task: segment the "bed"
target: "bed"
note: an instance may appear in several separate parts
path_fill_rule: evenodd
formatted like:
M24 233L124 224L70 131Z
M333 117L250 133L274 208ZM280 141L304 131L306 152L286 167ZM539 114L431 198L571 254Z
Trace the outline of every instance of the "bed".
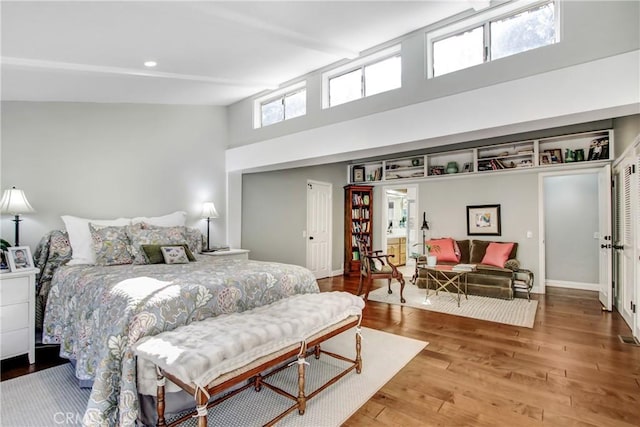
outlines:
M76 375L79 380L93 382L91 395L83 421L85 425L135 425L139 410L136 365L131 346L142 337L157 334L191 322L226 313L239 312L270 303L294 294L318 292L318 285L312 273L304 267L286 264L232 259L195 255L196 261L184 264L122 265L103 266L93 265L64 265L67 258L64 232L55 231L44 237L35 252L41 272L38 284L39 298L44 309L42 342L60 344L60 355L75 362Z

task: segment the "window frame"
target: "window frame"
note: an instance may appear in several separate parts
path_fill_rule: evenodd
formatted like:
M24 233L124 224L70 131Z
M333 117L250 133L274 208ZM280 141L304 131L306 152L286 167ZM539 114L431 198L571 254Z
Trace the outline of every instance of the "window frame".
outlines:
M254 100L254 129L266 127L294 118L306 115L307 111L307 104L306 81L300 82L269 93L261 97ZM286 97L302 92L300 91L305 91L305 110L304 114L299 115L292 117L287 117L284 101ZM282 120L264 125L262 122L262 110L263 106L277 100L280 99L283 105L284 115Z
M550 3L554 3L555 39L554 44L561 42L561 6L562 2L558 0L517 0L489 9L435 30L425 33L426 55L425 54L426 62L425 66L427 79L443 76L450 73L442 74L438 76L434 75L434 43L461 34L479 27L483 27L484 42L483 51L483 64L494 60L490 57L491 51L491 22L503 20L529 10L535 9ZM459 71L471 67L467 67L455 71Z
M365 67L390 59L394 57L399 57L402 65L401 44L397 44L382 50L375 53L364 56L341 66L332 69L322 74L322 108L325 109L349 103L372 95L366 95ZM330 100L330 81L350 73L359 69L361 70L360 97L337 105L331 105ZM402 85L402 71L400 72L400 87L389 90L401 89ZM375 94L384 93L389 91L375 93Z

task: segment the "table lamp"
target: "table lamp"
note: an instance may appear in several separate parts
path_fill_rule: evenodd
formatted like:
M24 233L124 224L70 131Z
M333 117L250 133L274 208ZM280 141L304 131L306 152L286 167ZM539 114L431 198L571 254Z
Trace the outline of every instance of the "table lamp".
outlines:
M2 198L0 201L0 212L14 214L15 230L15 246L19 246L19 230L20 214L26 213L36 212L29 203L23 191L15 188L15 186L10 189L4 190Z
M201 217L207 219L207 248L203 252L209 252L214 251L210 247L210 223L211 219L219 217L213 202L204 202Z

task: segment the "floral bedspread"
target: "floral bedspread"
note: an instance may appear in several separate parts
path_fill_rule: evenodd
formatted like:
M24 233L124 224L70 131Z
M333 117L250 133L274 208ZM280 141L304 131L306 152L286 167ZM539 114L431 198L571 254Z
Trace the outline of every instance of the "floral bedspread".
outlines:
M79 379L95 380L83 421L85 425L95 426L134 425L138 412L136 377L136 363L131 347L139 339L195 321L225 313L239 312L267 304L294 294L319 292L318 285L312 273L305 268L294 265L198 256L198 261L185 264L128 265L116 266L61 266L54 274L44 317L43 343L60 343L60 356L77 360L76 375Z

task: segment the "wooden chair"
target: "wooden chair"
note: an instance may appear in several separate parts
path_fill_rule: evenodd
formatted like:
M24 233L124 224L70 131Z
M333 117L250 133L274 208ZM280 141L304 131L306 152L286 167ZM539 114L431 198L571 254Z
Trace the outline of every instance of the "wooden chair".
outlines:
M357 295L362 295L363 281L366 281L366 290L364 300L367 301L373 279L388 279L388 293L392 295L391 285L392 279L396 279L400 284L400 300L402 304L406 302L403 296L403 292L405 284L404 278L402 274L395 265L390 262L389 258L393 258L395 255L383 254L381 250L377 250L369 252L365 243L359 240L358 245L360 256L361 263L359 285Z

